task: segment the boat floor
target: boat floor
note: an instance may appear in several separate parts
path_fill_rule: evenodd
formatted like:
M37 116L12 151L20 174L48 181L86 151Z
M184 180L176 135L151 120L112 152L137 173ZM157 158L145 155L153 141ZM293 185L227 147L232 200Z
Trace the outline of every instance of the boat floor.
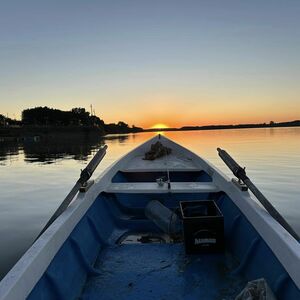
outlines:
M198 299L232 299L245 287L246 281L242 278L232 273L236 266L236 262L230 254L203 254L190 256L186 256L184 252L184 246L181 244L123 244L109 247L102 251L96 262L95 267L99 272L99 274L88 279L85 285L80 299Z

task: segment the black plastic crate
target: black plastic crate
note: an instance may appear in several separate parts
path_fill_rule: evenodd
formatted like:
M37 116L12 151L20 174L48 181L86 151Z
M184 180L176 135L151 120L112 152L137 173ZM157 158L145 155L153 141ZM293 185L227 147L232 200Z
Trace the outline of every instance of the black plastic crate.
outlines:
M207 253L214 252L220 252L224 250L224 217L214 201L210 200L202 200L200 201L184 201L180 202L180 206L183 220L183 224L185 248L187 254Z

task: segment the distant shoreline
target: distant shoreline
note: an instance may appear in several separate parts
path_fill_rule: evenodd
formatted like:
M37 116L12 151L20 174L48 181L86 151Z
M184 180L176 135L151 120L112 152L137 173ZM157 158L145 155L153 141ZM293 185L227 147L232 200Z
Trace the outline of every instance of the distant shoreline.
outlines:
M143 132L147 132L166 131L185 131L206 130L216 130L237 129L241 129L262 128L269 128L290 127L300 127L300 120L294 120L296 121L284 122L276 123L272 123L272 122L268 124L265 123L261 124L249 124L227 125L217 125L195 126L186 126L179 128L165 128L157 129L159 128L151 129L144 129Z
M107 135L99 127L85 126L19 126L21 127L13 126L7 126L5 127L0 127L0 142L21 141L33 141L57 139L70 139L97 138L101 138ZM293 121L276 123L274 122L267 124L249 124L227 125L190 126L186 126L179 128L143 129L136 132L143 132L186 131L213 130L243 129L268 128L300 127L300 120ZM130 132L123 132L107 133L110 135L137 133L128 131Z

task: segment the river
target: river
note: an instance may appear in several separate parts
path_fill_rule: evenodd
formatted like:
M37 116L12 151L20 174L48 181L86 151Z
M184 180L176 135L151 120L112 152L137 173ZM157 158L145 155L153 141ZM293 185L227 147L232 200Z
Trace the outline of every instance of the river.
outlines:
M3 277L32 243L37 235L78 178L81 171L103 143L108 145L107 155L94 173L94 178L117 159L141 143L158 133L140 133L135 134L107 136L101 139L92 141L84 139L80 141L64 140L47 142L9 143L0 143L0 236L1 240L0 253L0 278ZM300 235L300 127L290 128L270 128L173 132L164 132L166 136L183 145L199 155L207 159L228 175L232 176L230 172L218 156L215 148L220 147L228 151L242 166L246 166L248 175Z

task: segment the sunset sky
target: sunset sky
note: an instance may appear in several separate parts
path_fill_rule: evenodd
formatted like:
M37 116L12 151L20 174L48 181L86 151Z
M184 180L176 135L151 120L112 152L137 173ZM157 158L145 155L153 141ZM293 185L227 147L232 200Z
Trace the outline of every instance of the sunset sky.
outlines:
M74 107L94 107L97 115L107 123L122 120L129 124L148 128L158 123L173 127L188 125L229 124L294 120L300 118L300 0L216 1L212 0L200 1L133 0L109 1L74 0L46 1L23 1L5 0L0 2L0 113L19 119L22 110L29 107L44 106L68 110Z

